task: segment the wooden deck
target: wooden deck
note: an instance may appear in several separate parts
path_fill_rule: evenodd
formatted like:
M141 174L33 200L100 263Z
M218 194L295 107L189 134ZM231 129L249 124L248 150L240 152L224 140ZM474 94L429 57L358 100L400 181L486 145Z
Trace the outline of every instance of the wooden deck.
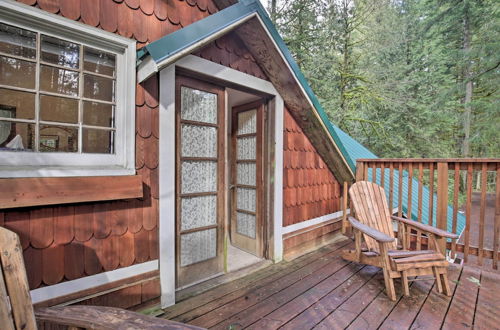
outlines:
M225 284L184 300L166 310L162 317L202 327L218 329L275 329L279 328L288 329L445 329L500 329L500 275L468 266L451 265L449 271L453 297L448 297L437 293L432 280L411 282L410 297L401 297L400 282L396 281L397 301L392 303L385 295L383 277L378 268L346 262L341 259L340 251L352 244L350 240L344 240L288 262L275 264L247 276Z

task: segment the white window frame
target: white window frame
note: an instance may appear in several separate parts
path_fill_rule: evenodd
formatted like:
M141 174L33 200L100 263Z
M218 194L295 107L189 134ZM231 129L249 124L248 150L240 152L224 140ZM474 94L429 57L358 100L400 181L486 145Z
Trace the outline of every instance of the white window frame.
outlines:
M114 122L116 127L114 154L58 153L0 151L0 178L24 177L73 176L93 176L126 175L135 174L135 110L136 66L136 41L44 11L21 3L0 1L0 22L74 42L86 46L112 53L116 55L116 89L115 94L116 106Z

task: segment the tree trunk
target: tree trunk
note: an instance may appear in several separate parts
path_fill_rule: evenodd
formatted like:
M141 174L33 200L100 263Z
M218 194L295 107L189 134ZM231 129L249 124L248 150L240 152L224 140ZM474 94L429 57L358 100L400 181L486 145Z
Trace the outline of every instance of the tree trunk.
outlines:
M464 133L464 137L462 147L462 157L470 157L470 129L472 118L472 106L471 104L473 92L473 83L471 79L471 71L469 57L470 52L471 48L471 37L469 17L469 11L467 2L466 0L464 8L464 18L463 23L464 27L463 34L463 51L465 58L464 74L465 86L465 93L463 101L464 106L463 125Z

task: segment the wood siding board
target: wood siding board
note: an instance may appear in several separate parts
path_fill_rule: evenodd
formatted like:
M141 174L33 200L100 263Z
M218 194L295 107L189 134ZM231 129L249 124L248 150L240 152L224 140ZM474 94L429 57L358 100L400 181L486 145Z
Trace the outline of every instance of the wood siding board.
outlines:
M167 16L168 18L171 23L176 25L180 23L179 13L178 12L176 8L176 3L177 5L178 0L166 0L167 4Z
M83 22L84 23L93 26L97 26L99 23L99 15L100 9L99 0L84 0L86 1L81 1L81 9L80 7L81 14L81 18Z
M83 204L75 206L74 228L75 238L77 241L82 242L89 240L93 233L93 204Z
M64 246L64 272L66 280L73 280L82 277L84 273L84 251L85 247L81 242L74 241ZM78 260L80 262L74 262Z
M141 0L139 1L140 5L140 8L144 14L148 15L152 15L154 10L154 6L155 6L154 0Z
M51 245L54 240L54 215L52 207L44 207L30 210L30 243L33 247L42 249L47 247Z
M152 128L152 132L153 136L159 139L159 130L160 132L159 123L159 111L158 107L154 107L156 108L151 109L151 119L152 123L151 124Z
M118 6L119 6L116 2L112 1L104 0L100 0L100 6L99 11L100 19L100 27L109 32L116 32L118 24Z
M100 261L105 271L111 271L117 269L119 265L119 259L118 255L119 253L119 249L118 245L119 237L115 236L110 236L102 240L102 248L98 251L100 251L100 255L98 255Z
M102 248L102 240L93 237L84 243L84 267L86 275L94 275L102 271L102 265L99 259L98 255L101 252L96 252Z
M151 134L152 130L151 129L151 119L150 108L145 105L141 105L143 106L137 106L136 109L136 128L138 133L144 138L148 138Z
M149 258L149 244L148 246L149 235L148 231L144 230L142 230L134 234L134 245L135 263L141 263L147 261Z
M42 250L34 248L30 246L25 249L23 254L25 262L26 268L26 272L28 277L28 281L30 289L36 289L41 285L42 281Z
M142 201L136 199L129 201L128 216L128 229L131 233L135 233L139 231L142 227Z
M57 245L55 244L47 248L41 250L42 258L42 272L43 282L47 285L53 285L59 283L63 279L64 275L64 260L65 262L64 253L65 250L63 245ZM75 260L71 261L75 263Z
M74 238L74 214L75 208L71 205L67 206L59 206L54 209L54 244L66 244L71 242Z
M126 5L122 4L117 7L117 30L119 34L123 36L128 38L132 37L133 33L133 9ZM138 99L137 95L138 88L136 88L136 103Z
M128 6L132 9L138 9L140 5L140 0L125 0L125 2L127 5Z
M134 235L128 230L124 235L120 236L118 241L119 257L119 262L121 267L125 267L129 266L133 264L135 259L135 254Z
M21 246L25 249L29 247L30 241L30 211L15 211L7 211L4 216L5 228L13 231L20 236Z
M159 94L159 82L156 74L147 79L143 84L145 102L150 108L154 108L158 106Z
M136 169L140 169L144 166L145 162L145 142L144 138L142 138L140 134L136 133L135 135L136 147L135 149L136 153Z
M127 213L127 209L128 205L126 201L116 201L111 204L110 210L110 216L111 230L112 230L111 234L116 236L120 236L124 234L127 230L128 224Z
M132 20L133 24L132 26L133 30L133 34L136 40L143 43L147 41L147 32L146 25L144 21L144 14L139 10L134 10L132 16Z
M159 258L159 246L158 242L159 242L158 228L155 228L155 229L148 232L149 252L149 258L150 260L154 260Z
M167 19L167 14L168 8L167 1L165 0L154 0L154 13L155 15L158 19L163 21Z
M52 13L56 14L55 13L59 12L60 0L38 0L37 2L40 8L48 12Z
M63 16L69 19L74 20L78 20L80 17L80 9L81 5L80 0L64 1L64 0L60 2L60 11Z
M145 142L145 164L148 168L149 169L153 169L157 168L159 161L159 139L153 136L150 136Z
M108 211L109 203L95 203L93 209L93 233L95 238L100 239L106 238L111 232L111 228L109 216L110 215Z

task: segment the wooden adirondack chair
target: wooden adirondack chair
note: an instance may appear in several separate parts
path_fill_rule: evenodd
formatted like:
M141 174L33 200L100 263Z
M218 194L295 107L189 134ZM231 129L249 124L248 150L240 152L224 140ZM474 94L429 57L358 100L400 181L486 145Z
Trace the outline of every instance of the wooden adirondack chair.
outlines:
M22 249L18 235L0 226L0 256L1 262L0 281L0 328L5 330L16 329L37 329L37 321L66 326L71 329L155 329L203 329L201 328L167 320L148 316L118 308L95 306L69 306L33 309L22 253Z
M387 295L392 301L396 300L394 285L394 278L401 278L405 296L409 294L408 278L412 276L432 275L435 279L437 288L439 293L451 294L447 274L448 263L441 248L445 246L446 238L457 239L457 235L415 221L393 216L388 206L385 193L383 188L371 182L362 181L354 183L348 192L357 218L349 217L349 221L353 228L355 240L355 249L344 251L343 258L350 261L381 267L383 271ZM427 236L429 244L428 250L410 251L407 232L413 228L423 233ZM399 227L403 238L401 243L403 249L399 250L394 235L392 220L399 222Z

